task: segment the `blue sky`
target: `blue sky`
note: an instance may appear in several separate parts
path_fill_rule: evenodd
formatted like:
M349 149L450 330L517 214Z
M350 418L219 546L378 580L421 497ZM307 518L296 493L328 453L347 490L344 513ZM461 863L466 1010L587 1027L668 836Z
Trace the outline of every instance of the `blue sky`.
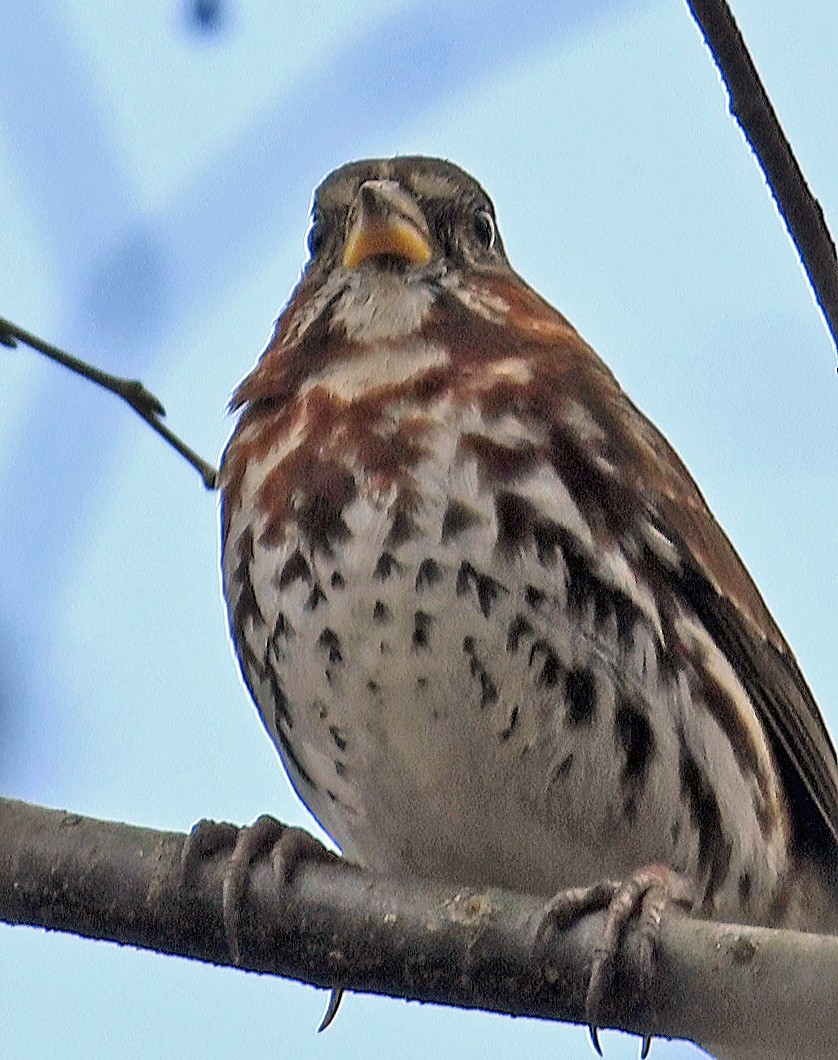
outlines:
M328 170L348 159L401 152L445 155L471 171L493 196L509 256L520 272L571 319L679 450L752 572L802 664L833 731L838 731L838 654L834 650L838 588L838 381L834 351L763 181L727 110L719 80L685 6L678 0L356 0L228 0L218 33L194 33L178 0L143 5L127 0L7 0L0 8L0 211L4 242L0 314L120 374L138 375L165 401L171 425L213 460L231 428L224 411L230 391L256 358L301 266L311 189ZM4 399L0 427L0 563L0 774L5 794L104 817L184 831L201 815L245 822L264 812L312 825L291 792L232 661L217 579L217 499L121 404L23 350L0 352ZM522 1053L584 1058L593 1055L583 1030L365 997L350 997L327 1035L314 1036L326 994L302 986L23 928L0 928L0 1025L7 1056L224 1057L230 1055L499 1057ZM799 159L834 228L838 228L838 9L833 0L800 0L791 13L755 0L735 0L735 11ZM604 1035L608 1058L636 1056L637 1039ZM699 1055L690 1046L658 1042L652 1054L662 1059Z

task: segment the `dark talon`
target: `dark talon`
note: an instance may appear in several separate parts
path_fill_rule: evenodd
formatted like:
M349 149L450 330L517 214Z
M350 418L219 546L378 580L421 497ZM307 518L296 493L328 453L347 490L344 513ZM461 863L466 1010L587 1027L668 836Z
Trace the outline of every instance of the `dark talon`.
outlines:
M343 997L344 991L342 987L334 987L331 991L328 1004L321 1021L317 1029L317 1034L325 1031L330 1025L337 1014Z
M643 1037L640 1055L640 1060L646 1060L649 1054L653 1038L653 1035L647 1035Z
M597 1054L601 1057L603 1056L601 1045L599 1040L598 1029L595 1025L589 1025L588 1028L590 1038L593 1046Z

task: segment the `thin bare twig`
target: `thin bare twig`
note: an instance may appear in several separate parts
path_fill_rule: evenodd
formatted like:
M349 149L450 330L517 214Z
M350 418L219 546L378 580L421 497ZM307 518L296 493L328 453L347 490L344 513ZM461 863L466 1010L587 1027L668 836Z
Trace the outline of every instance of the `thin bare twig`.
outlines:
M69 354L60 348L19 327L6 319L0 318L0 344L13 348L20 342L125 400L129 406L191 465L198 471L206 488L210 490L217 488L218 470L202 458L176 435L160 420L165 414L165 409L157 397L148 391L140 381L123 378L103 371Z
M837 350L838 346L838 256L821 207L810 190L764 87L726 0L685 0L709 47L729 94L730 108L760 164L776 204L796 248Z

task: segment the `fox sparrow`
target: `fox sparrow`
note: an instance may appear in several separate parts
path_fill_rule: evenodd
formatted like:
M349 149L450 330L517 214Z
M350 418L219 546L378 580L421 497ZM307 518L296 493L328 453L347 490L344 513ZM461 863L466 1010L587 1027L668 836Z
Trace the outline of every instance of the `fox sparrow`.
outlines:
M586 907L609 906L609 943L597 957L589 1002L598 1002L621 924L639 910L653 935L662 907L672 899L707 917L823 930L835 922L838 819L838 766L825 725L794 658L748 574L681 461L565 318L520 280L505 256L491 201L472 177L441 159L403 157L348 164L328 177L316 192L306 268L260 361L232 398L239 415L221 470L224 592L242 673L297 792L349 858L374 870L554 896L546 907L558 922Z

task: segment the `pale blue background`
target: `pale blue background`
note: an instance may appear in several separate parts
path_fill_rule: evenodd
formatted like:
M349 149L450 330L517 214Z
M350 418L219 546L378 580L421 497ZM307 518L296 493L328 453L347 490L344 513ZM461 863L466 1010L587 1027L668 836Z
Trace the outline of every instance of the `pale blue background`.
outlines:
M195 32L178 1L5 0L0 5L0 313L118 373L139 375L165 401L171 425L214 460L230 428L224 402L258 353L302 263L310 190L331 167L351 158L399 152L443 154L470 169L493 195L510 257L523 275L571 318L680 450L746 560L792 644L834 730L838 729L836 512L838 508L836 357L763 182L727 110L718 77L680 0L366 0L229 0L216 33ZM0 351L0 579L0 777L5 794L161 828L184 829L203 814L243 822L264 811L305 822L238 678L229 649L218 586L216 497L125 406L26 351ZM0 1050L8 1057L414 1057L593 1056L583 1030L352 996L328 1034L313 1035L326 995L310 988L23 928L0 928ZM828 217L838 226L838 6L834 0L800 0L795 6L736 0L736 12L791 140ZM637 1039L605 1034L608 1058L636 1056ZM693 1048L658 1042L652 1056L695 1057Z

